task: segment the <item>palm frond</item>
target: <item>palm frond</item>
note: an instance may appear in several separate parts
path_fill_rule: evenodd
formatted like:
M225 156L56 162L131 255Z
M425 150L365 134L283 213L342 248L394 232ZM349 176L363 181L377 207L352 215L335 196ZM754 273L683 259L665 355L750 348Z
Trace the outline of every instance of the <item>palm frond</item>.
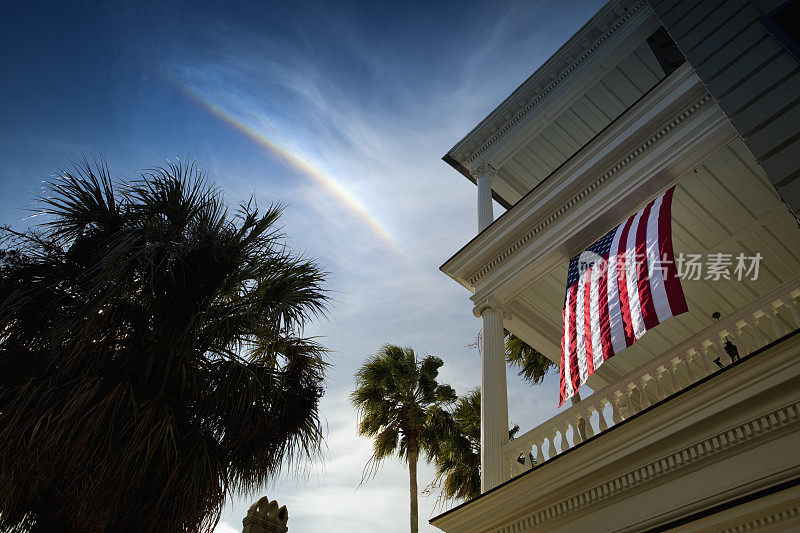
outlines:
M218 520L226 495L253 492L291 463L318 456L324 439L319 409L327 363L325 349L314 339L302 336L303 325L324 313L328 298L324 287L326 273L313 261L291 251L278 227L282 206L273 204L261 212L253 201L241 203L232 215L221 194L194 163L172 163L147 171L134 181L113 180L105 161L83 162L60 170L41 198L43 222L26 233L0 228L0 531L42 529L211 531Z

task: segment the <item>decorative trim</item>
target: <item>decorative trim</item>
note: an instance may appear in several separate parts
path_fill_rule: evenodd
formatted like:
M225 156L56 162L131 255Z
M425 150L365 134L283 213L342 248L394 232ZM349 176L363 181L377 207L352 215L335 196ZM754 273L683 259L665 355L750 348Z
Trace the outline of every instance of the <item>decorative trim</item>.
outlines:
M800 504L787 509L776 511L765 516L750 520L734 526L731 526L719 532L721 533L741 533L760 529L769 526L773 526L787 520L794 519L800 517Z
M533 77L540 72L542 77L546 75L554 76L552 81L540 92L530 100L494 134L485 141L482 147L475 151L465 160L468 168L497 141L502 137L565 79L571 75L575 70L598 50L602 44L610 38L636 14L642 7L647 5L647 1L639 1L631 7L589 47L570 65L555 76L552 66L544 65L525 83L526 87L519 91L524 94L534 82ZM493 128L492 123L487 123L486 128ZM585 45L585 41L580 42Z
M476 180L481 177L486 176L493 180L497 178L500 172L487 162L482 162L474 167L470 172Z
M476 305L473 309L473 313L476 318L481 318L485 310L492 309L500 312L503 319L506 320L510 320L513 318L513 314L506 307L493 297L491 296L476 304Z
M755 438L765 435L786 426L800 421L800 401L774 410L693 444L570 497L538 510L492 531L496 533L516 533L560 518L603 501L705 459L736 447ZM729 531L737 532L742 530L734 528Z
M619 172L656 144L671 131L695 113L702 107L713 100L710 94L707 93L633 150L561 207L556 211L552 213L511 245L468 278L468 283L474 287L477 282L518 251L533 238L580 203L593 191L610 178Z

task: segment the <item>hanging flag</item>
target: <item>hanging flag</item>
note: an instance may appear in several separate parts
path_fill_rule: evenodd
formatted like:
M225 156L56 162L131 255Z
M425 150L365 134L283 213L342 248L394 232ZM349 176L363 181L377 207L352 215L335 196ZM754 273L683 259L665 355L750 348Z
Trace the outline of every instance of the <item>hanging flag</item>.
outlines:
M604 361L630 346L650 329L669 318L687 311L687 306L674 261L671 230L671 204L674 186L572 259L569 264L563 318L562 352L560 367L560 406L576 393L578 389Z

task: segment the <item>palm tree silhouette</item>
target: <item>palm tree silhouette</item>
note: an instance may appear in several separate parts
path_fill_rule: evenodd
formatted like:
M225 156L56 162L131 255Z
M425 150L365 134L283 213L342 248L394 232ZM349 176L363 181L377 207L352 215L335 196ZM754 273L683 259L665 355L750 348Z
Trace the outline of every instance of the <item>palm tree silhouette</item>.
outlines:
M396 455L407 463L409 471L410 489L410 525L412 533L418 533L418 508L417 463L421 453L430 458L436 457L443 439L443 432L447 427L448 413L443 409L457 398L451 386L437 383L438 372L443 363L440 358L428 355L418 358L413 349L389 345L385 345L365 362L355 376L356 387L350 398L359 413L358 434L374 439L372 456L365 468L364 476L368 477L374 474L382 461L391 456Z

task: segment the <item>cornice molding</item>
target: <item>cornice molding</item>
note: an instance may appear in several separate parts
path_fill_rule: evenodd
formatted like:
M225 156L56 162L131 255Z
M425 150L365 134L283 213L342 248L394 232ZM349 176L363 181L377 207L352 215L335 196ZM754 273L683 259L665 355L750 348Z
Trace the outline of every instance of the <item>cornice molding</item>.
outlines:
M590 25L581 37L567 43L535 72L530 78L474 130L450 151L460 159L468 169L500 139L522 120L548 96L594 54L615 34L648 4L645 0L641 0L630 6L617 5L610 13L616 19L589 21ZM577 53L578 57L559 70L555 69L557 63L565 57L574 57ZM522 108L512 115L507 109L503 114L503 108L515 103ZM601 35L592 41L588 39L587 34L592 28L600 31ZM480 135L480 140L467 140L474 135ZM545 88L541 88L542 83L546 83ZM520 102L520 95L525 99ZM488 130L488 137L483 133Z
M746 521L736 525L727 527L719 532L721 533L741 533L761 529L767 526L774 526L788 520L797 519L800 515L800 504L782 510L776 511L758 518Z
M565 203L558 209L542 220L508 247L491 259L474 273L467 278L468 283L474 287L480 280L518 252L521 248L542 231L586 200L592 192L609 179L629 165L654 146L678 126L696 113L713 99L710 94L706 93L653 134L591 183Z
M750 442L789 425L800 422L800 402L793 403L773 410L728 429L710 436L694 444L683 448L580 492L493 529L491 533L521 532L540 525L557 520L605 501L679 470L686 468ZM793 517L797 514L773 513L782 516ZM733 527L730 531L743 531Z

